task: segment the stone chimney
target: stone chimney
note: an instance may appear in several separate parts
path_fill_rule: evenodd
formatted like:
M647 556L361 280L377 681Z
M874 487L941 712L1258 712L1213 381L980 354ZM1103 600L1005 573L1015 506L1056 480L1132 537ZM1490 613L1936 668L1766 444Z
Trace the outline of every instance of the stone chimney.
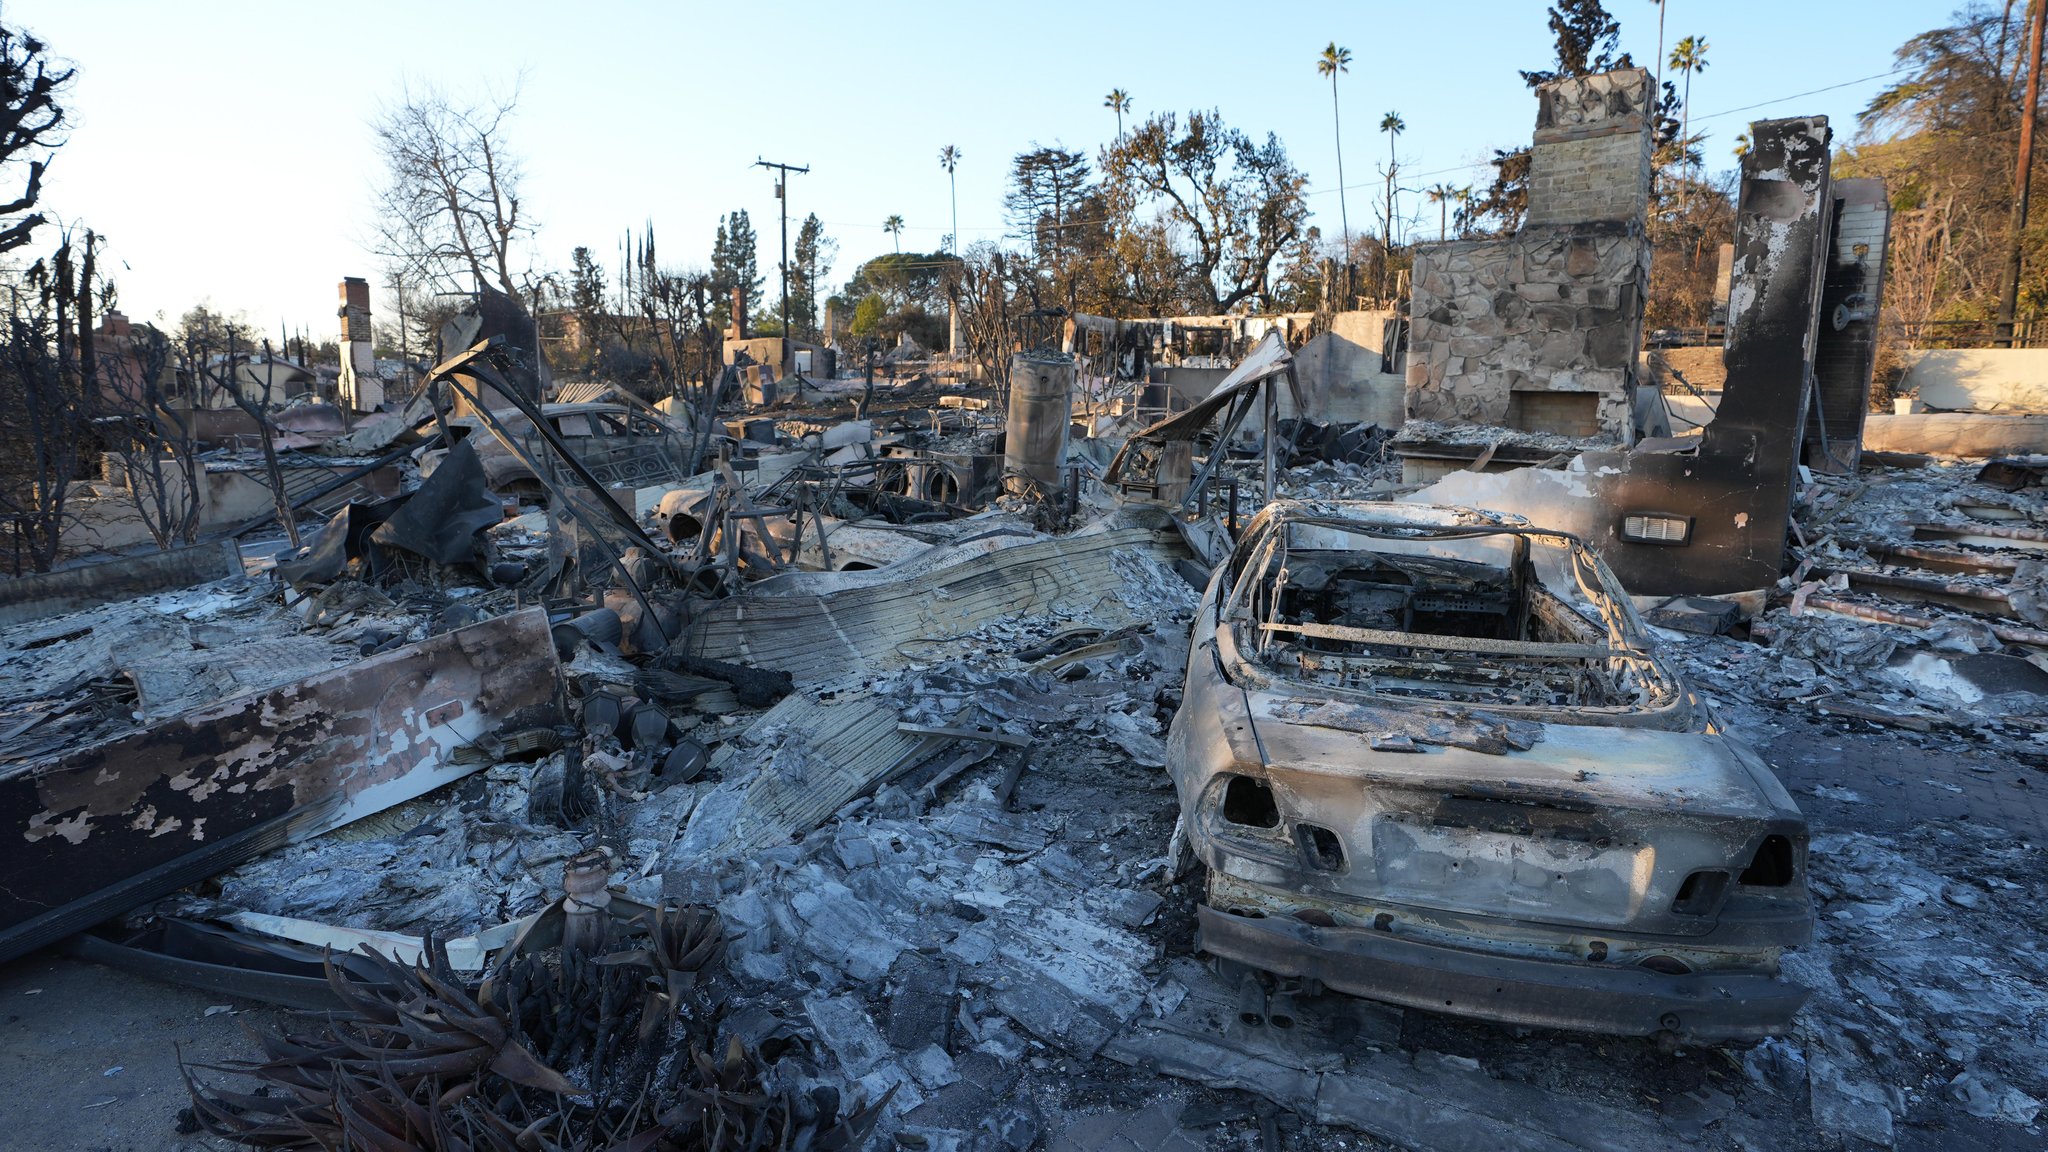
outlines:
M1406 371L1409 417L1627 442L1633 435L1635 369L1651 256L1646 231L1652 168L1652 83L1647 71L1628 69L1549 82L1537 88L1539 108L1531 152L1526 218L1512 236L1415 245Z
M745 289L736 285L731 292L731 319L726 338L732 340L744 340L750 337L745 309Z
M341 367L338 398L342 406L353 412L369 412L381 407L384 398L381 382L375 370L368 281L359 277L345 277L340 284L340 324Z

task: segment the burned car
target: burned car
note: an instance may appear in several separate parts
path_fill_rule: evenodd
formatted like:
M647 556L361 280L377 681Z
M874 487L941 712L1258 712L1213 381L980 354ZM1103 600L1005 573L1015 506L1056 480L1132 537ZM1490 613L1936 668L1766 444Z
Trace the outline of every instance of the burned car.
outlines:
M638 486L683 480L690 446L689 435L651 412L612 403L549 403L540 410L558 438L599 481L620 486ZM452 436L471 441L483 463L486 483L491 490L545 500L547 491L526 461L504 447L475 415L457 415L446 419ZM551 458L532 423L517 411L507 407L493 414L522 444L530 456L544 460ZM422 462L424 471L430 473L441 452ZM432 430L431 424L422 427L422 434Z
M1193 630L1184 701L1169 734L1168 758L1188 843L1209 871L1199 922L1201 948L1224 961L1371 999L1507 1023L1696 1041L1751 1041L1785 1031L1806 993L1778 976L1780 950L1809 940L1813 923L1806 885L1807 824L1760 757L1731 736L1658 653L1622 587L1580 539L1489 514L1419 505L1279 502L1263 510L1211 578Z

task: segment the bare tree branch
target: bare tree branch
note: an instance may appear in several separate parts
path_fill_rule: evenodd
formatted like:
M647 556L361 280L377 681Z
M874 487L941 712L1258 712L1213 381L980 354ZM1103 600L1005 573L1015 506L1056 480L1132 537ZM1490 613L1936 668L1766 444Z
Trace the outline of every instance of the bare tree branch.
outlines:
M409 279L447 291L468 291L490 282L508 295L520 295L513 264L515 246L534 229L522 215L519 193L522 167L506 145L503 131L516 106L517 94L481 104L459 104L435 88L416 93L407 90L398 105L385 111L372 126L388 170L377 197L379 254L397 263Z

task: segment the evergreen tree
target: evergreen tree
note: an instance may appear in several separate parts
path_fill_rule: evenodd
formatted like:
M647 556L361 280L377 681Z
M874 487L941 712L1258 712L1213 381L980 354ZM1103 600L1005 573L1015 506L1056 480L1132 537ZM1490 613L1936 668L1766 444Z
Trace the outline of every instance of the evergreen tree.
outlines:
M1556 69L1547 71L1521 71L1521 75L1531 90L1554 79L1589 75L1634 66L1628 53L1614 54L1619 42L1619 23L1604 8L1599 0L1560 0L1549 8L1549 26L1555 38Z
M721 303L728 301L735 287L744 291L744 311L750 316L761 306L764 278L758 273L757 236L746 211L741 209L720 220L711 255L711 280L713 289Z
M1056 147L1037 147L1013 158L1009 190L1005 194L1004 203L1017 234L1029 240L1041 264L1049 269L1057 266L1066 238L1064 234L1076 204L1089 192L1090 167L1083 153Z
M594 334L597 319L605 312L606 278L604 270L594 259L591 249L586 246L577 246L572 252L570 307L583 323L587 333Z
M815 339L819 333L818 308L821 282L830 274L832 256L837 248L837 242L824 235L822 223L815 214L809 214L801 224L795 243L790 291L791 323L798 338Z

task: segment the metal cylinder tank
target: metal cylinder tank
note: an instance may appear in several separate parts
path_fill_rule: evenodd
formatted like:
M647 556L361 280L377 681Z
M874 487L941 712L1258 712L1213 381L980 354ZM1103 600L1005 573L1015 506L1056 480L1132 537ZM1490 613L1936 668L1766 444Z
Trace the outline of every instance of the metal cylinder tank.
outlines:
M1011 473L1023 474L1056 494L1067 445L1075 370L1073 358L1064 352L1019 352L1012 360L1008 415L1005 440L1005 490L1019 484L1008 477Z

